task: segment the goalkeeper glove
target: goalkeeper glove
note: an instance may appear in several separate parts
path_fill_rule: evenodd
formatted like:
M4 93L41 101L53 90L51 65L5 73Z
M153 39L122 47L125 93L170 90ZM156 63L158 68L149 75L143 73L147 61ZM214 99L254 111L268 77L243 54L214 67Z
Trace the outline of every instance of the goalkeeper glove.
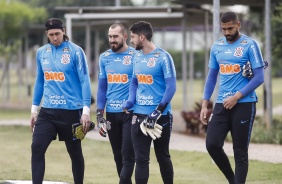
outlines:
M252 66L251 68L251 63L249 61L244 65L243 66L243 71L242 75L245 77L249 78L249 79L253 78L254 74L253 76Z
M162 133L162 129L163 127L161 125L157 124L156 123L153 129L149 129L145 127L143 121L140 125L140 128L143 134L147 136L148 136L149 133L149 136L154 140L156 140L156 138L160 138Z
M97 109L96 113L96 117L99 130L99 134L103 137L106 137L107 131L107 123L103 116L104 111L101 109Z
M75 139L83 140L86 134L84 133L83 129L83 125L80 123L76 123L72 125L72 131L74 140ZM91 121L90 126L88 131L90 131L94 129L95 128L95 124L92 122Z
M146 117L143 124L144 124L145 127L149 129L153 129L157 121L161 116L162 115L161 112L162 111L160 111L156 109Z

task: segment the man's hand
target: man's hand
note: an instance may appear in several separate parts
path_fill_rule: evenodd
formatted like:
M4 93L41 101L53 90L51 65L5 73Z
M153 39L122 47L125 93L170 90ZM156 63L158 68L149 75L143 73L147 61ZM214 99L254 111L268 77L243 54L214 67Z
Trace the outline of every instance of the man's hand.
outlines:
M83 126L82 129L83 127L83 132L86 134L89 130L91 122L90 117L90 116L86 114L82 114L81 118L81 122Z
M32 114L31 112L30 126L31 132L33 132L36 120L37 120L38 114L37 112L33 112Z
M155 125L157 121L161 116L162 115L161 111L160 111L156 109L154 111L147 116L143 122L144 126L149 129L154 129Z
M129 113L128 110L129 109L131 109L134 105L134 103L130 101L126 100L128 101L123 102L122 104L122 108L123 112Z
M96 113L96 117L99 130L99 134L103 137L106 137L107 131L107 123L103 116L104 111L101 109L97 109Z
M232 109L243 96L241 92L236 92L234 95L227 98L223 101L223 104L224 108L228 109Z

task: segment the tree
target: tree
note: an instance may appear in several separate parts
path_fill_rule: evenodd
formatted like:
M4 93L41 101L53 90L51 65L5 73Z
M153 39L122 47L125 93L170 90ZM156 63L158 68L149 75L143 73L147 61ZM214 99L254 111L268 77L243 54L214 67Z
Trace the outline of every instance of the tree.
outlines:
M4 0L0 0L0 33L1 31L0 38L0 55L3 61L3 71L2 75L0 79L0 88L5 78L7 78L7 99L9 100L10 95L9 88L9 69L10 63L17 54L18 50L21 49L22 41L23 36L28 32L28 27L31 23L39 21L46 16L46 11L42 8L33 8L26 5L20 2L9 0L11 1ZM17 58L13 60L18 61Z
M280 6L276 6L276 7L274 11L274 15L272 19L272 62L272 68L274 76L282 76L282 50L281 52L282 46L282 3Z
M282 3L279 3L272 6L271 26L272 26L272 47L272 76L276 77L281 76L282 76L282 51L281 53L282 44ZM262 40L264 40L264 25L261 20L264 20L264 7L258 7L254 6L256 7L250 7L250 12L249 25L248 25L250 29L249 31L257 34L261 39Z

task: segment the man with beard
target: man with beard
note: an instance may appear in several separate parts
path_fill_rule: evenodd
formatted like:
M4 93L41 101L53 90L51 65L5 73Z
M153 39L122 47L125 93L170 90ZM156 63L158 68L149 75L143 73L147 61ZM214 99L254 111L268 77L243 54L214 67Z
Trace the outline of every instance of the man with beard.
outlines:
M131 132L136 164L135 173L135 180L136 184L148 184L149 172L150 150L152 139L154 146L155 154L159 165L162 178L164 184L172 184L174 174L173 167L169 151L169 145L172 127L172 111L170 102L173 97L176 90L176 73L173 60L170 54L166 51L154 45L152 41L153 29L150 23L144 21L140 21L133 24L130 29L131 33L131 42L138 51L134 59L134 64L133 75L129 91L129 99L123 104L123 108L125 111L134 106L134 115L132 121L132 125Z
M131 184L131 178L133 171L135 162L134 161L134 153L131 138L131 121L133 112L130 109L128 113L123 112L121 106L124 101L128 98L129 92L129 87L132 76L133 68L133 59L135 50L127 45L126 41L128 37L127 31L123 24L119 23L116 23L111 25L108 31L108 34L110 49L101 54L99 60L98 88L97 97L97 112L96 116L100 135L104 137L108 134L113 153L118 175L120 178L119 184ZM103 117L105 106L106 108L106 121Z
M214 161L225 176L230 184L242 184L246 182L248 167L248 148L253 124L256 112L256 107L257 97L255 91L264 81L264 63L259 46L255 40L239 32L241 25L235 12L226 12L221 17L221 27L224 37L216 41L213 45L210 52L209 71L206 81L204 91L200 117L203 124L207 124L206 148ZM235 173L233 172L228 158L223 149L224 141L230 130L232 138L235 163ZM219 72L219 90L215 105L210 120L206 119L208 112L207 106L216 84L218 74Z

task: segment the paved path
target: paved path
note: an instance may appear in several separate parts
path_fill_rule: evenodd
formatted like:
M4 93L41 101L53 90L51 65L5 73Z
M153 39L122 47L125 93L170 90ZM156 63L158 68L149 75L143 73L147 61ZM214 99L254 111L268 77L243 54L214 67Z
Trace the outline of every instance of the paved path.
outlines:
M185 128L185 123L180 121L175 121L173 125L173 132L172 132L170 148L175 150L194 151L204 152L207 153L205 146L205 139L199 137L186 135L182 133ZM282 145L264 144L257 144L251 143L249 147L249 158L252 160L256 160L274 163L282 163ZM5 125L29 125L29 120L0 120L0 124ZM88 133L86 137L92 139L99 140L108 141L108 138L101 137L97 131L96 127L95 130ZM233 156L232 144L227 142L226 142L224 146L225 151L229 156ZM174 114L175 119L179 119L178 114Z

